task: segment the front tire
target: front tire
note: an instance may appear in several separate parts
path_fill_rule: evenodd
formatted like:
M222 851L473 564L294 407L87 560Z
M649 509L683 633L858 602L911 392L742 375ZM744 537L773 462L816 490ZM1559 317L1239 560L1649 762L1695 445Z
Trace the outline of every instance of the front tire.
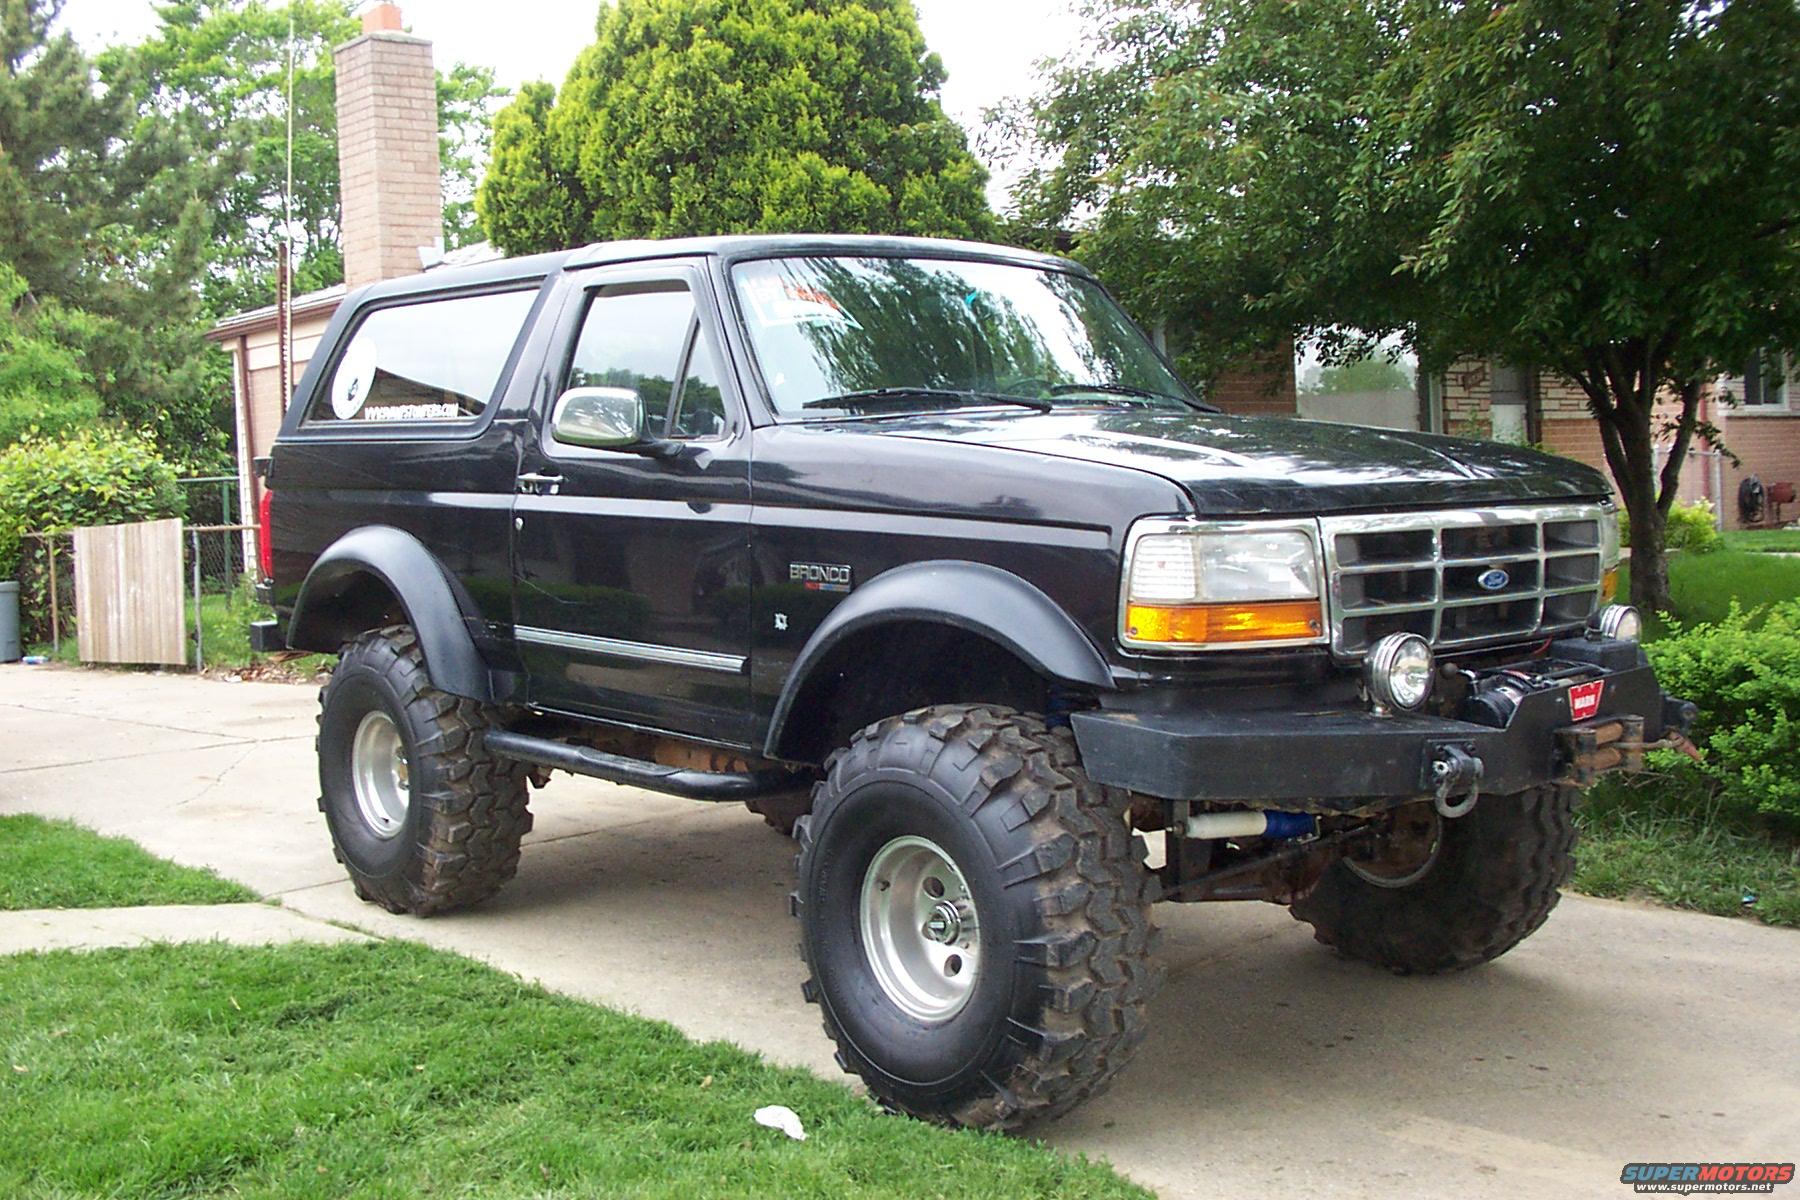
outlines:
M415 632L406 625L366 633L345 647L322 693L317 744L323 811L336 852L360 897L396 912L424 915L467 907L491 896L516 873L522 837L531 828L524 767L487 752L482 737L493 721L487 707L432 687Z
M1318 941L1346 955L1401 974L1434 974L1464 969L1493 960L1519 944L1545 923L1572 871L1576 832L1573 811L1577 793L1568 788L1543 787L1511 795L1484 796L1468 815L1447 820L1437 817L1428 803L1411 805L1395 815L1396 829L1403 839L1410 828L1417 853L1385 864L1359 864L1345 858L1330 865L1310 895L1290 906L1293 917L1311 925Z
M1087 780L1068 730L1049 730L1040 719L997 707L957 705L922 709L869 726L832 758L809 815L798 820L799 886L793 901L810 976L803 994L821 1005L826 1032L838 1046L838 1062L888 1107L928 1121L1006 1129L1061 1114L1108 1087L1145 1035L1145 1007L1161 976L1151 960L1153 880L1141 867L1141 846L1125 826L1125 796Z

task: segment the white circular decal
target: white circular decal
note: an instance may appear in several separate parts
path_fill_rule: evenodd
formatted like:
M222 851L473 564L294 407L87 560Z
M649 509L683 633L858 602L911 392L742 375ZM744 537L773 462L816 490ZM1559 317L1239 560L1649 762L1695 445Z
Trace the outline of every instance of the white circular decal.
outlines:
M372 338L360 337L353 341L339 365L333 379L331 402L334 414L341 420L350 420L356 417L365 405L377 371L377 348Z

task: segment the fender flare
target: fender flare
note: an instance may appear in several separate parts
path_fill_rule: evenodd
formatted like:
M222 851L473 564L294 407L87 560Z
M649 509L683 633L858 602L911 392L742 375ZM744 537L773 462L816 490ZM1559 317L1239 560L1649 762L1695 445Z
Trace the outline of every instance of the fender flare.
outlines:
M319 556L301 585L288 628L288 644L293 648L335 653L343 641L331 620L331 604L361 581L373 578L398 600L419 639L427 673L434 687L454 695L491 702L496 694L491 669L476 645L475 634L483 627L443 566L415 536L391 526L365 526L342 536Z
M765 744L765 754L777 759L795 703L819 667L843 641L874 626L910 621L935 622L980 635L1008 650L1038 673L1051 680L1109 691L1116 687L1106 661L1085 631L1045 593L1019 576L987 564L958 560L928 560L895 568L873 578L835 607L812 635L790 669L773 713Z

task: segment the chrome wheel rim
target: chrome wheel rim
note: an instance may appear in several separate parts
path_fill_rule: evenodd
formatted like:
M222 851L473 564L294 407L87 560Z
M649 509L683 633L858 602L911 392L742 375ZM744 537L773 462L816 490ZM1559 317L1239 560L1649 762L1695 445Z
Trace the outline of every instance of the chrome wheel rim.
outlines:
M368 828L377 838L390 839L399 833L405 821L410 803L409 767L405 745L397 725L386 712L378 709L365 714L354 734L351 755L351 774L357 807Z
M978 917L966 879L946 852L928 839L906 835L888 842L873 858L864 876L859 905L860 929L866 958L883 992L903 1013L931 1024L951 1019L967 1005L979 976L980 934Z

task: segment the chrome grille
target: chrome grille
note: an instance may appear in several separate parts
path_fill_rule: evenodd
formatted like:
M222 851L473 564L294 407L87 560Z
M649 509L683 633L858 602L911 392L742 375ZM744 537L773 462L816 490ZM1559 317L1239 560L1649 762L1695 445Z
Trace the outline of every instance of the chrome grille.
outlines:
M1381 637L1397 632L1415 632L1440 649L1514 640L1582 625L1599 604L1603 570L1602 509L1597 503L1325 518L1320 520L1330 585L1331 647L1342 656L1361 656Z

